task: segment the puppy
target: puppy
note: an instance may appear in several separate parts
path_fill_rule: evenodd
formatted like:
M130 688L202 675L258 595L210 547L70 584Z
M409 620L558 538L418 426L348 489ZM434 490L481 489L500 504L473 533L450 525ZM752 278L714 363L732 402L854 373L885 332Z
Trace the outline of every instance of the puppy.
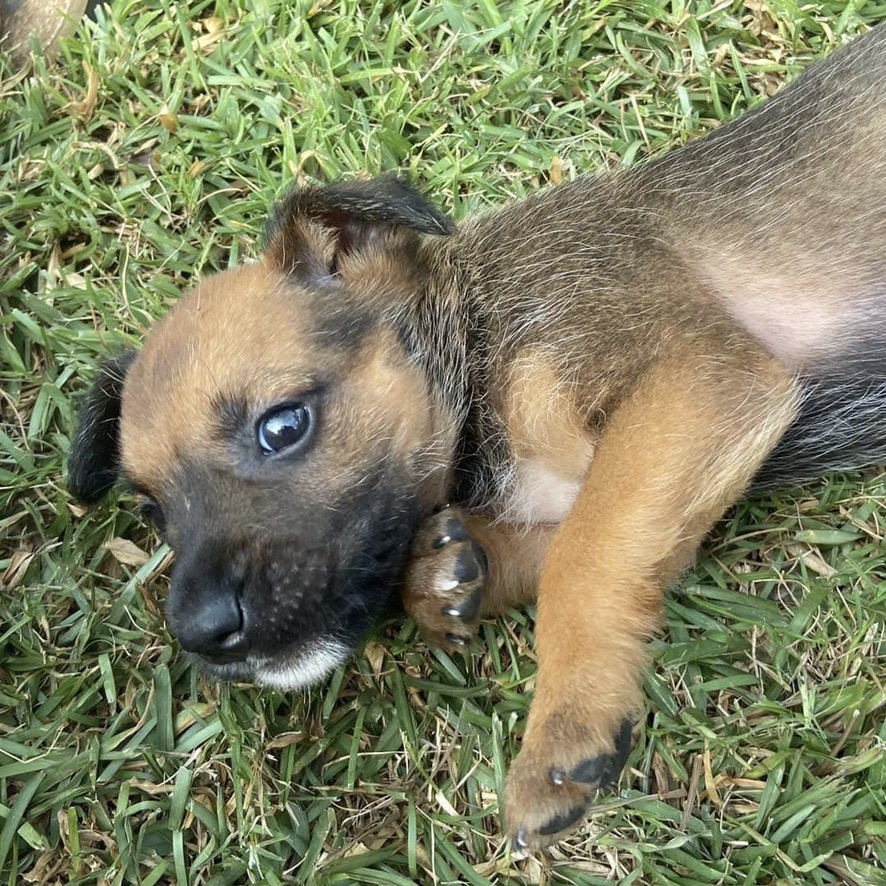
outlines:
M85 402L70 464L70 488L85 502L97 501L121 475L145 498L177 556L166 615L181 643L214 675L286 689L314 682L343 662L396 589L430 641L454 648L470 641L480 618L537 597L538 684L521 752L508 775L505 813L511 844L533 850L578 822L595 790L615 779L628 754L647 639L660 625L663 589L679 575L712 525L743 492L886 459L886 32L876 29L813 68L774 99L732 123L658 160L615 175L587 177L456 226L396 177L294 190L274 210L261 261L205 279L156 326L141 351L106 362Z

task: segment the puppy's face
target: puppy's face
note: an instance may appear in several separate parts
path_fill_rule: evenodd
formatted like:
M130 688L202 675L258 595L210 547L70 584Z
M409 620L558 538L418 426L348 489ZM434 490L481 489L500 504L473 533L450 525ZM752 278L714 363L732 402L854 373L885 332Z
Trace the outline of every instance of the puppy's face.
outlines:
M262 262L210 277L182 299L152 333L131 364L107 369L88 399L70 468L74 490L88 500L110 459L147 501L177 557L166 614L173 633L217 675L289 688L312 682L342 660L381 611L400 578L416 524L447 495L455 419L430 388L424 371L405 345L401 325L421 287L418 236L402 224L374 223L356 236L351 208L346 216L349 230L323 204L323 212L283 206ZM120 418L114 441L94 429L115 419Z

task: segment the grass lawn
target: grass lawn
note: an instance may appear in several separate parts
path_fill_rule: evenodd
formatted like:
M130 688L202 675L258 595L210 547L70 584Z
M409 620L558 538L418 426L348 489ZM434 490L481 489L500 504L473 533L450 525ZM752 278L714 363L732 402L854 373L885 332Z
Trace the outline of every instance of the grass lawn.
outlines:
M645 728L619 783L572 838L533 858L516 862L505 852L497 816L506 766L519 747L535 675L532 611L483 626L480 649L455 659L425 646L407 620L392 620L328 683L302 695L210 684L190 668L164 628L162 612L170 557L124 496L86 513L66 495L62 478L77 398L101 357L137 341L195 276L252 257L269 203L291 182L403 169L456 218L588 171L641 161L727 120L886 14L886 4L858 2L637 2L293 0L116 0L69 43L56 65L39 58L28 72L0 62L0 637L0 884L122 884L363 883L886 884L886 473L839 477L743 503L721 523L683 584L668 597L668 631L653 643Z

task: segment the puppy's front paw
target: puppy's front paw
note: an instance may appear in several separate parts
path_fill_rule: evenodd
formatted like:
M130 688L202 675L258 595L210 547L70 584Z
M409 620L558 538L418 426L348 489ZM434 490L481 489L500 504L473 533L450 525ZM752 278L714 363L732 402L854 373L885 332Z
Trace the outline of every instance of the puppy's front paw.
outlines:
M573 720L569 710L555 713L529 735L508 776L506 788L506 819L511 850L523 854L555 841L558 836L576 826L584 816L596 791L610 785L618 778L631 749L631 721L626 718L617 723L610 734L589 731Z
M414 540L403 595L404 606L408 614L415 620L424 636L431 642L449 649L464 648L476 634L487 570L486 557L482 549L470 536L464 524L462 511L454 507L447 507L430 517L419 530Z

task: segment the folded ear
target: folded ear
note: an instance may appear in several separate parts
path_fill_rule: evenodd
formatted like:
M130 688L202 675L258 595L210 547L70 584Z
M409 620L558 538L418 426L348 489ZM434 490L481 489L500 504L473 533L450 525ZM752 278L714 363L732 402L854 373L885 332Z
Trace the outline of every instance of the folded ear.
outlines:
M68 465L68 488L76 499L88 504L96 502L115 484L119 474L119 427L121 400L125 377L136 354L134 350L127 350L118 356L104 362L95 381L83 399Z
M268 255L284 272L328 282L334 279L339 258L384 242L385 237L396 231L451 236L457 229L452 221L404 180L393 175L371 180L343 182L328 186L297 188L282 199L272 213L265 231Z

